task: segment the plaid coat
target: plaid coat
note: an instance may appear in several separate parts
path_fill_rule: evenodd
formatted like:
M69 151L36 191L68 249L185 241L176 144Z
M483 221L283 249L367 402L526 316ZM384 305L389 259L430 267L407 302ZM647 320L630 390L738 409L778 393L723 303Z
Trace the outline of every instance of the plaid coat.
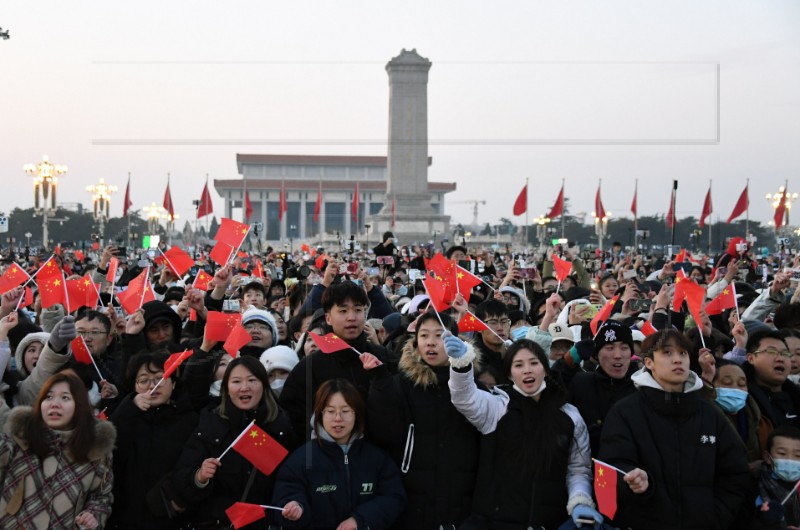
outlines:
M95 425L96 439L87 463L75 463L66 450L64 437L55 431L47 430L45 434L55 451L41 462L34 453L28 451L28 444L24 436L24 429L32 414L31 407L18 406L12 409L0 440L0 481L2 488L0 495L0 528L23 528L27 530L62 529L75 530L75 518L83 511L90 511L98 521L99 528L103 527L111 511L112 495L111 457L116 435L111 422L97 421Z

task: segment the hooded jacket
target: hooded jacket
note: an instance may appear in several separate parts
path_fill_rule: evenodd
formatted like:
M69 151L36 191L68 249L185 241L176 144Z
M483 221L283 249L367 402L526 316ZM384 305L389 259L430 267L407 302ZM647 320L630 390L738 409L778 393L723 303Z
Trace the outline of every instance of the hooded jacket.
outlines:
M433 367L426 363L413 343L413 339L409 339L404 346L398 373L391 376L384 365L369 372L373 379L368 399L367 432L370 439L388 451L395 463L401 467L403 483L408 495L408 504L395 527L404 529L438 530L441 524L447 528L460 525L470 513L472 498L477 477L481 434L452 406L448 382L450 373L449 366Z
M21 358L24 356L24 349L20 350L23 344L26 344L24 338L17 349L18 369L21 374L27 375L18 385L18 391L16 395L17 404L22 405L34 405L39 392L48 378L63 368L70 361L70 356L66 348L63 353L55 352L51 347L47 339L45 339L45 343L35 366L29 375L25 369ZM41 334L47 336L49 339L49 334Z
M281 518L283 529L312 528L316 530L335 530L342 521L352 516L360 527L372 530L387 530L399 516L406 502L406 497L397 467L383 451L361 438L351 441L349 445L341 446L334 442L321 427L322 439L313 439L292 453L283 464L278 472L273 499L273 505L283 506L292 501L298 502L303 508L303 514L298 521L292 522Z
M751 484L744 448L738 436L720 412L700 396L702 381L691 370L682 393L666 392L644 367L631 377L638 391L618 402L609 412L602 432L599 459L627 472L639 467L648 474L649 487L644 493L634 494L618 473L617 480L617 513L614 520L616 525L628 526L634 530L676 530L729 528L746 498Z
M41 461L34 453L28 451L29 443L25 436L25 429L33 413L31 407L19 406L12 410L0 439L0 474L2 481L0 504L0 528L23 528L27 530L74 530L76 517L83 511L91 511L102 529L111 511L112 488L111 456L116 436L113 425L104 421L94 421L95 441L89 452L89 461L85 463L74 462L65 446L65 438L68 434L46 429L45 435L54 452ZM75 499L81 499L76 505Z
M173 328L173 335L167 348L174 352L182 351L180 346L182 323L180 318L174 310L167 304L158 300L153 300L142 305L142 310L144 311L145 329L158 319L164 319L170 322ZM129 360L132 356L142 351L146 351L150 346L147 342L144 331L134 335L133 336L123 332L121 342L125 360Z
M759 445L765 448L768 434L777 427L786 423L800 428L800 388L789 380L784 381L781 390L788 402L781 399L768 389L758 384L754 367L750 362L745 362L741 366L747 378L748 390L749 395L756 403L760 412L758 431ZM786 409L794 407L793 411Z

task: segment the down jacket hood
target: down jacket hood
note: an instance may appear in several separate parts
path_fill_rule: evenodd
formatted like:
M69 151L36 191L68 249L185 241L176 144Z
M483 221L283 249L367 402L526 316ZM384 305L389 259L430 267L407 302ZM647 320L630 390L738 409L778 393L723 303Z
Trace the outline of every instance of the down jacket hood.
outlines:
M26 335L22 338L17 347L15 353L15 361L17 370L21 377L25 378L30 375L24 364L24 353L31 343L36 342L42 343L43 347L42 349L47 346L50 334L45 332L34 332Z
M658 390L665 391L663 387L654 379L650 371L643 367L635 372L631 377L631 379L636 387L654 388ZM689 377L684 384L683 393L693 392L703 388L703 382L691 369L689 372Z
M417 386L424 387L437 386L439 382L436 369L424 361L418 350L413 344L414 338L410 337L403 346L401 358L398 364L398 370ZM473 347L468 341L467 344L468 349L464 357L469 358L475 357L472 360L476 372L480 371L482 366L480 354ZM441 368L449 373L450 364L448 363Z

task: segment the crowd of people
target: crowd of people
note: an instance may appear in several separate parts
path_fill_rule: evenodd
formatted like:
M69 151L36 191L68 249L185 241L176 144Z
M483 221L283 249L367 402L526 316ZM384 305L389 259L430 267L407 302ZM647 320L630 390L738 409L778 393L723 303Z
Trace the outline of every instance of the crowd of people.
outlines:
M113 245L93 253L66 251L39 258L8 253L0 267L0 285L16 267L34 278L4 290L0 299L0 528L210 530L227 528L469 530L601 528L660 529L800 529L800 330L800 256L754 255L744 239L734 238L722 254L647 255L617 244L608 252L587 254L567 245L541 250L443 248L444 260L456 274L477 279L468 291L430 292L432 246L400 247L391 232L369 251L302 247L298 252L240 252L221 265L199 250L189 271L180 277L160 255L168 249L128 257ZM100 287L98 303L77 308L43 302L34 275L49 257L67 279L89 278ZM229 450L254 425L288 454L269 474L245 454ZM206 328L212 314L238 314L251 340L234 352ZM144 269L155 298L128 315L117 297ZM230 515L238 502L256 507L261 516L245 520ZM696 312L685 285L701 288L703 308ZM81 336L92 359L88 365L72 342ZM333 350L319 345L325 336L341 341ZM191 353L175 370L172 354ZM195 281L205 273L212 278L206 290ZM610 494L597 489L613 477Z

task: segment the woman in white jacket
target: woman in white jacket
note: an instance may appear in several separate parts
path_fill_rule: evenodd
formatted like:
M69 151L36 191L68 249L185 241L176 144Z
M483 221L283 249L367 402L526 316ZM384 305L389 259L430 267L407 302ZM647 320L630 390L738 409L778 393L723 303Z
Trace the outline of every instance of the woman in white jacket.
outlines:
M577 409L566 403L566 393L555 380L551 379L549 364L542 348L532 341L525 339L517 340L507 351L503 364L513 385L496 387L492 392L481 391L475 384L472 366L473 349L452 334L444 339L451 366L449 385L452 403L483 435L477 485L474 499L472 516L461 526L462 530L492 529L503 530L534 528L558 528L569 516L579 526L603 521L603 517L595 510L592 498L591 456L587 429Z

